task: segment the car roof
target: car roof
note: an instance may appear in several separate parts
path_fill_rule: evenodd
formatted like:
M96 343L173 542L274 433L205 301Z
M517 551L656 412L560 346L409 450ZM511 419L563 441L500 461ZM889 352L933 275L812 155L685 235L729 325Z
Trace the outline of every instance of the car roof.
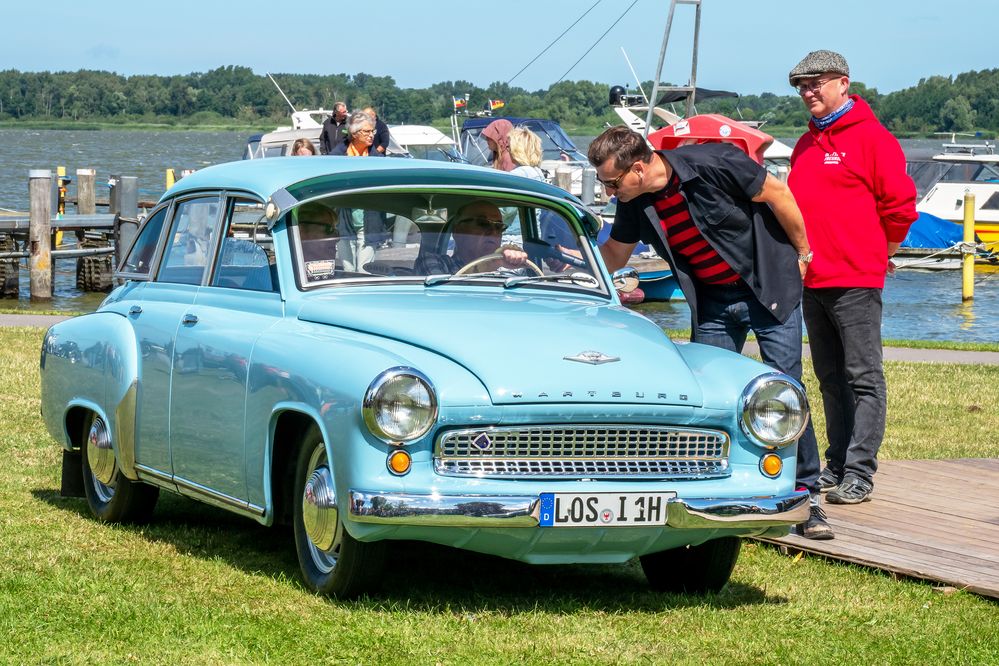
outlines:
M339 156L313 156L309 157L285 157L229 162L205 168L183 178L164 194L161 201L181 194L220 189L248 192L266 201L275 193L315 179L334 180L343 188L401 184L454 185L521 190L577 202L573 196L561 189L545 183L524 178L493 169L448 162L414 159L384 158L361 159Z

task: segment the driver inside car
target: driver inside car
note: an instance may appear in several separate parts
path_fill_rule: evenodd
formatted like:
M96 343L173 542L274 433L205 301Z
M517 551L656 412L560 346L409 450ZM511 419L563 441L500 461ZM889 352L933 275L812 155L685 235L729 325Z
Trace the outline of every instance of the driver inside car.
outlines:
M476 273L488 272L503 268L514 270L524 267L528 259L528 254L518 246L510 244L501 246L503 232L507 226L499 208L488 201L478 200L465 205L456 211L453 227L454 250L452 254L425 253L418 259L416 268L419 272L428 275L456 273L477 260L494 255L492 260L480 263L475 268Z

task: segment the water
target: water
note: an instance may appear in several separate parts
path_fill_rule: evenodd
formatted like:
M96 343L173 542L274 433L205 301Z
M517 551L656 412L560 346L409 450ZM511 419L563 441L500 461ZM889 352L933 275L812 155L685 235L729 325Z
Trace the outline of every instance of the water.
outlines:
M97 198L107 198L107 178L113 174L138 177L139 199L157 199L165 188L165 169L193 169L240 158L246 137L245 133L228 131L100 131L0 129L0 208L24 211L28 205L28 170L65 166L71 178L79 167L97 169ZM993 342L999 339L999 274L980 274L973 304L961 305L961 279L958 271L927 272L903 269L886 283L883 334L885 338ZM16 307L28 310L88 311L97 307L104 294L85 294L75 289L75 263L71 260L58 261L53 301L43 304L30 304L27 293L28 275L22 270L22 296ZM645 304L637 308L664 327L688 328L690 313L685 303ZM941 139L902 141L909 157L924 157L940 151ZM592 137L572 137L583 150ZM0 300L0 308L15 306L13 301ZM71 184L70 193L75 192L75 184Z

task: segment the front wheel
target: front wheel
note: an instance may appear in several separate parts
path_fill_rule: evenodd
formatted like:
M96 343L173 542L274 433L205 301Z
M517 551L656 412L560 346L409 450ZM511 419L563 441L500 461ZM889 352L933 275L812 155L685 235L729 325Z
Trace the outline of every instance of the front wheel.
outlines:
M318 593L339 598L355 597L373 588L384 561L384 544L378 542L368 543L356 540L345 530L340 512L342 504L337 498L332 469L321 434L317 426L312 425L306 433L300 450L296 470L294 497L294 539L301 571L307 587Z
M708 541L696 546L687 546L641 556L640 563L651 587L658 591L675 593L702 594L720 591L728 581L738 558L742 540L739 537L729 536Z
M147 521L151 515L158 499L159 488L127 479L118 466L111 440L110 432L102 417L92 413L85 421L83 433L85 438L81 447L83 487L89 508L95 517L104 522L115 523L139 523Z

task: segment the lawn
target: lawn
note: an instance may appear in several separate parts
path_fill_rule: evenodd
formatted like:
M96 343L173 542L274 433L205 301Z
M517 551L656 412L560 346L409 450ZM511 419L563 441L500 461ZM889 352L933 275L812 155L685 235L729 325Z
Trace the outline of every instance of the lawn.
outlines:
M999 604L967 593L939 594L929 585L811 557L793 558L758 543L746 543L730 584L719 594L702 598L651 594L636 563L625 566L533 566L420 544L399 544L381 594L352 603L333 602L310 594L300 584L290 535L181 498L163 495L152 523L142 527L106 526L89 519L84 501L59 497L59 449L40 425L37 369L40 329L0 329L0 630L0 663L387 663L391 664L548 663L978 664L999 662ZM889 363L889 425L883 458L999 456L999 366L949 366Z

